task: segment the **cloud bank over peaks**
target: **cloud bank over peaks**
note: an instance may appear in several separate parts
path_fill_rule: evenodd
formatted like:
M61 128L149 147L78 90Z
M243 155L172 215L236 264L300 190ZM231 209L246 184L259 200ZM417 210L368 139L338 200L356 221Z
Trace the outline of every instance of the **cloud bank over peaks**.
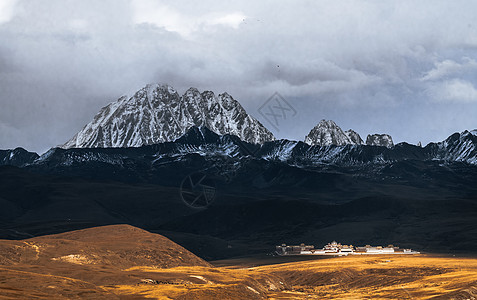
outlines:
M276 91L296 109L299 119L288 118L283 120L275 134L277 138L301 139L320 119L331 119L343 126L361 132L389 132L397 142L440 141L453 132L475 128L477 72L477 2L469 1L402 0L398 2L380 1L290 1L242 1L80 0L0 0L0 6L0 149L20 146L40 152L63 142L88 123L100 108L122 95L134 92L149 82L166 82L182 93L192 86L205 90L227 92L237 99L250 114L266 125L258 110Z

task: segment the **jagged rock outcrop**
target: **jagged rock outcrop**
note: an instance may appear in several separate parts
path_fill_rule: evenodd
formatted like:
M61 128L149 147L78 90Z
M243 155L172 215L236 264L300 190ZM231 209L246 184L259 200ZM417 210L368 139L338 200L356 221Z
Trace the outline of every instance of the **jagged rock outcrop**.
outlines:
M366 141L366 145L375 146L383 146L388 148L392 148L394 145L393 141L391 136L387 134L371 134L373 135L368 135Z
M351 144L355 144L360 145L364 144L364 142L358 133L351 129L348 130L344 132L347 135L351 142Z
M85 148L134 147L172 141L180 137L192 126L205 126L219 135L230 134L235 135L247 142L260 144L275 139L272 133L253 117L248 115L240 103L227 93L216 95L210 91L200 92L194 88L188 89L181 97L174 88L165 84L149 84L135 93L132 97L122 97L105 107L94 117L93 121L88 124L70 140L64 144L62 148Z
M331 145L364 144L359 134L352 130L351 129L345 132L332 120L321 120L310 132L305 138L305 143L313 146L314 145L324 146Z

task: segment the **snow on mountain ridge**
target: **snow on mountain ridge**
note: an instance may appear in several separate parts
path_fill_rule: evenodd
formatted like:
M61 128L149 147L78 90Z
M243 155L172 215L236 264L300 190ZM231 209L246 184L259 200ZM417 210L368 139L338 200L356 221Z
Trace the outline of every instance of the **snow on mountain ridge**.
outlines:
M101 109L94 119L72 138L62 146L63 148L134 147L172 141L180 137L192 126L205 126L219 135L232 134L247 142L260 144L274 139L273 134L269 131L258 121L246 113L242 106L227 93L216 95L210 91L200 92L195 88L189 88L181 98L174 88L166 84L149 84L136 92L132 97L122 96L116 101Z
M218 135L207 128L193 126L186 134L172 142L128 149L75 149L67 150L56 148L49 151L30 164L37 167L72 166L78 166L84 163L99 162L122 167L127 167L129 160L148 160L152 158L154 163L164 164L185 159L192 153L200 155L206 161L214 162L222 161L233 162L240 167L242 163L252 159L280 162L300 168L335 166L343 166L357 168L355 170L380 167L398 162L418 160L423 161L441 161L445 163L460 162L477 165L477 137L466 131L453 134L443 141L429 144L425 147L420 147L404 143L400 143L393 147L378 147L371 145L341 145L311 146L299 141L281 139L259 145L252 145L242 141L236 135ZM4 157L11 156L9 152ZM0 149L0 163L2 153Z
M436 159L441 159L449 161L464 161L473 164L477 164L477 135L471 133L476 130L470 131L470 132L466 130L460 133L455 133L442 142L436 144L438 148L436 155Z

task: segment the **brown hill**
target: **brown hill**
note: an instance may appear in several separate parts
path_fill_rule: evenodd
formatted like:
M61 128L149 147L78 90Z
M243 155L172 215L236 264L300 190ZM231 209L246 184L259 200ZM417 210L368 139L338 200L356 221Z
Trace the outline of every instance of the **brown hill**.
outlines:
M62 262L79 265L100 265L123 269L135 266L150 266L160 268L167 268L181 266L209 266L209 264L179 245L164 237L129 225L111 225L33 238L17 241L0 240L0 265L10 265L20 263L26 263L36 265L48 265Z
M0 299L31 298L43 298L47 299L56 298L116 298L114 294L101 287L107 285L130 284L134 285L149 277L145 272L123 272L130 267L146 266L155 269L179 267L211 267L208 263L172 241L160 235L151 233L128 225L111 225L27 239L18 241L0 240Z

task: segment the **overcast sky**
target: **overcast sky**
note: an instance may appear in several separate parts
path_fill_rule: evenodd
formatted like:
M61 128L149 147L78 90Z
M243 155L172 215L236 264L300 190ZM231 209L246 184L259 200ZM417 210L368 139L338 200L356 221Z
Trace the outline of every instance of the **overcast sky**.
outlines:
M169 83L182 94L190 87L222 93L226 91L241 103L249 114L257 118L279 138L301 140L322 119L333 119L343 130L354 129L365 139L368 133L390 133L396 143L406 141L410 143L440 141L454 132L477 128L477 1L233 1L77 0L0 0L0 149L20 147L41 153L68 140L94 117L99 109L123 95L132 93L150 82ZM276 91L295 109L296 115L288 114L274 127L260 114L259 109Z

